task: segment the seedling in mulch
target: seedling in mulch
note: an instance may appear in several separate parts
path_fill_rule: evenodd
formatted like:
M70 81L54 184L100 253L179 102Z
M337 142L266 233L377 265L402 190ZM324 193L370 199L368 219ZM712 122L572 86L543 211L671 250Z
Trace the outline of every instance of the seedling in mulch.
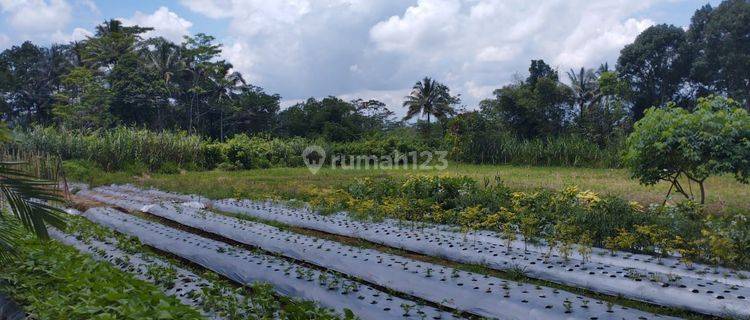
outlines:
M565 308L565 313L572 313L572 302L568 299L566 298L563 303L563 307Z
M429 278L430 277L432 277L432 273L433 269L428 267L426 270L426 274L425 276Z
M410 314L409 315L410 310L415 306L404 303L400 305L400 306L404 312L403 315L404 317L408 317Z
M323 285L327 284L328 276L324 273L320 273L318 277L319 282L322 286Z

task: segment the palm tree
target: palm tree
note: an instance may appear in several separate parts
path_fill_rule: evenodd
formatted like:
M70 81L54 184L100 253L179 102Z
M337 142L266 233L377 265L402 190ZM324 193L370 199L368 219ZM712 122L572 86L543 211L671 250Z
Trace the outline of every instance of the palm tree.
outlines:
M408 120L420 113L427 116L428 129L432 115L441 120L456 113L452 106L460 102L459 97L450 95L450 91L448 87L426 76L425 78L417 82L413 87L410 95L405 97L403 104L408 110L404 120Z
M154 29L135 26L123 26L121 21L115 19L111 19L96 27L96 35L93 37L88 37L84 42L85 49L83 53L83 61L94 68L102 68L110 70L120 57L137 49L138 40L140 40L140 34Z
M182 48L161 37L148 39L143 47L142 54L146 59L146 66L150 68L160 76L164 90L166 91L165 106L169 106L170 101L173 97L174 91L180 87L171 81L175 74L185 69L185 64L182 58ZM162 122L162 108L157 105L157 125L161 130Z
M65 226L65 222L61 215L60 210L47 204L49 202L55 202L61 200L58 194L54 191L55 183L50 181L41 180L27 174L15 168L19 163L2 161L0 165L0 202L4 202L0 211L0 261L6 261L16 253L16 242L20 237L22 227L41 238L48 238L47 224L61 229ZM7 130L3 125L0 130L0 142L8 141L9 135Z
M596 73L592 69L587 70L582 67L577 73L572 68L567 74L570 80L574 96L574 101L579 108L579 112L583 115L591 105L598 101L600 97L598 86Z
M216 105L220 112L220 141L224 142L224 117L225 105L223 104L226 100L233 101L236 91L238 90L238 86L247 84L239 72L234 72L222 77L212 78L211 80L216 101Z

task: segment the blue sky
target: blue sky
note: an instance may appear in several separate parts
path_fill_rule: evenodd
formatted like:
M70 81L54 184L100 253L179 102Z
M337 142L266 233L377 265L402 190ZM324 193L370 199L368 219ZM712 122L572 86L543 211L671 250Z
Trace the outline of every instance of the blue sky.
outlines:
M563 72L569 68L594 67L605 61L613 65L620 49L648 26L661 23L687 26L694 11L707 3L717 5L720 1L674 0L538 0L291 0L287 1L247 0L98 1L94 0L0 0L0 50L28 40L43 44L81 39L90 34L97 23L110 18L122 19L126 24L138 24L157 28L151 35L160 35L178 41L182 36L201 32L213 35L224 45L223 58L227 59L253 83L283 96L285 105L310 97L339 96L343 98L375 98L387 102L399 115L404 110L398 104L414 82L424 76L431 76L449 85L455 93L460 93L466 106L470 108L491 95L493 89L524 76L530 59L542 58Z

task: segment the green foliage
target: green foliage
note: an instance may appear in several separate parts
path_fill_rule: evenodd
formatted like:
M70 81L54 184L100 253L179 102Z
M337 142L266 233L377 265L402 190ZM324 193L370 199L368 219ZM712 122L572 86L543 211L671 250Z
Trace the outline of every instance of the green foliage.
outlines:
M540 74L532 73L526 81L507 85L493 92L495 98L483 100L480 104L481 111L492 121L496 124L496 128L503 128L523 138L532 138L540 136L556 135L562 133L566 123L565 119L566 110L572 101L572 92L570 88L559 82L556 72L552 71L542 60L532 62L531 71L539 69Z
M17 252L15 248L20 229L17 224L38 237L44 239L48 238L47 225L51 225L60 228L65 228L65 221L60 210L47 204L49 202L54 202L62 200L55 189L56 182L41 180L17 168L18 163L10 162L0 162L0 262L4 262Z
M403 103L403 106L408 108L407 113L404 118L406 120L410 119L419 114L427 115L427 123L429 126L431 116L435 116L438 120L445 120L446 118L455 114L454 105L460 103L459 97L450 95L450 90L447 86L427 77L415 83L410 94Z
M309 195L315 208L328 212L347 210L361 217L377 219L389 217L414 223L421 222L453 224L465 231L487 229L498 232L508 241L522 236L525 243L543 239L566 257L573 252L575 243L583 245L576 250L583 255L590 255L592 245L610 249L650 253L664 256L672 252L689 255L689 261L705 261L734 266L748 266L750 256L744 253L750 245L750 217L746 214L737 213L730 215L707 215L697 206L686 203L645 208L634 202L627 202L614 196L601 196L588 190L582 191L575 187L568 187L560 191L540 190L532 192L514 192L498 181L481 186L469 177L414 176L405 178L386 177L375 179L359 179L338 190L314 190Z
M155 170L168 163L182 167L193 163L202 166L206 165L206 158L203 152L206 142L197 136L189 135L183 132L154 132L143 129L133 129L122 127L106 130L100 130L87 134L75 131L59 130L52 128L34 127L26 132L17 132L15 144L22 150L41 152L58 155L65 160L71 159L92 161L106 171L119 170L143 164L147 169Z
M628 84L632 102L633 102L632 113L634 119L638 120L643 116L646 109L653 106L661 106L670 101L675 101L681 85L688 74L689 66L689 55L685 47L685 32L682 28L671 25L662 24L649 27L638 36L633 43L626 46L621 50L617 65L619 76Z
M154 285L136 279L132 276L122 272L103 262L97 262L69 247L53 242L42 242L27 239L23 241L22 258L10 263L0 265L1 290L7 293L24 306L24 309L40 319L202 319L198 312L182 304L175 298L166 296Z
M109 108L111 97L111 91L104 86L106 85L97 79L92 71L85 68L79 67L72 70L62 78L63 91L54 96L59 103L54 106L53 113L57 118L61 126L71 129L92 129L105 128L109 127L114 120Z
M728 0L720 3L716 8L706 5L695 12L687 33L688 45L693 57L690 73L690 80L697 88L697 96L705 96L715 93L723 93L745 104L746 108L750 109L750 54L750 42L746 36L750 31L750 2L739 0Z
M279 113L278 118L279 122L277 131L281 136L290 137L303 137L311 139L319 138L332 142L346 142L360 139L367 133L381 131L388 123L388 119L392 114L383 103L373 100L367 101L357 100L350 102L332 96L319 100L312 98L304 102L294 105Z
M284 140L276 138L250 137L243 134L239 134L230 139L224 144L222 144L222 152L228 163L233 165L238 168L247 169L276 167L283 166L300 166L303 164L302 153L308 143L303 139L295 138Z
M495 129L491 122L481 114L474 112L460 115L452 119L449 125L450 129L446 137L449 148L449 155L451 159L462 162L485 164L509 164L547 166L602 167L620 167L620 150L622 146L620 140L609 141L603 148L580 136L572 136L548 137L529 139L518 138L509 133Z
M689 199L695 199L689 184L686 188L679 179L684 177L689 183L697 183L700 190L700 204L705 203L705 192L704 181L710 176L724 174L733 174L741 183L747 183L750 176L750 115L733 100L715 96L700 99L694 112L672 106L664 109L650 109L642 120L636 123L634 132L628 137L625 161L634 178L647 185L652 185L660 181L668 181L675 190Z

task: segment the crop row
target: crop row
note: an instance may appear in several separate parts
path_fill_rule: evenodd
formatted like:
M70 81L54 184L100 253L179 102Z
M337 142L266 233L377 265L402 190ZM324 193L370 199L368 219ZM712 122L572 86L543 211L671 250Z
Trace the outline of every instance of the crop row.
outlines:
M315 301L345 314L352 312L364 319L377 319L401 317L445 319L452 318L451 314L390 295L375 288L352 281L333 273L303 266L266 254L247 250L129 215L110 208L92 208L83 214L86 218L98 224L137 238L144 244L159 250L170 253L211 270L241 284L270 283L280 295Z
M742 316L750 314L750 305L747 298L750 294L744 274L730 269L712 269L706 266L689 268L681 266L677 260L668 258L661 260L656 257L618 253L614 257L601 250L588 252L579 250L574 254L561 255L560 251L550 251L543 246L532 246L530 250L522 250L519 243L510 239L501 239L498 235L486 232L476 234L469 238L444 226L430 226L418 231L393 221L375 222L364 222L353 220L342 214L323 216L308 210L287 208L273 203L229 200L211 201L212 206L217 209L329 233L359 238L385 245L462 262L480 264L499 270L522 270L528 276L588 289L605 294L620 295L633 299L720 316ZM151 191L144 193L133 187L111 187L96 189L114 195L129 193L132 199L155 201L160 195Z
M258 316L279 316L273 308L256 308L259 304L242 294L240 290L232 290L213 281L208 280L189 270L173 264L154 255L143 252L129 243L122 243L113 236L97 237L90 237L83 233L77 233L68 234L52 228L50 236L64 244L74 247L79 251L90 255L96 259L108 262L120 270L133 274L136 278L153 283L160 287L165 294L176 297L180 302L201 311L204 317L211 319L233 319L241 317ZM272 310L267 314L256 314L260 310Z
M153 191L139 192L131 187L121 192L105 188L98 188L83 194L96 200L129 209L143 211L194 228L215 234L268 251L354 276L365 281L426 300L477 315L496 318L528 318L530 313L534 318L549 319L575 317L595 319L606 319L614 316L637 319L660 317L569 293L564 291L491 277L384 253L375 250L352 247L335 242L284 231L267 225L217 214L190 206L176 205L167 202L159 203Z
M342 215L323 216L304 210L285 208L269 203L260 203L245 201L221 200L211 204L218 210L249 215L254 217L325 232L359 238L384 245L465 263L480 264L497 270L523 270L527 276L591 290L600 293L623 296L632 299L719 316L750 316L750 288L706 279L699 275L692 277L627 266L621 266L534 251L515 250L496 241L490 242L467 238L457 233L426 233L404 226L386 223L358 222Z

